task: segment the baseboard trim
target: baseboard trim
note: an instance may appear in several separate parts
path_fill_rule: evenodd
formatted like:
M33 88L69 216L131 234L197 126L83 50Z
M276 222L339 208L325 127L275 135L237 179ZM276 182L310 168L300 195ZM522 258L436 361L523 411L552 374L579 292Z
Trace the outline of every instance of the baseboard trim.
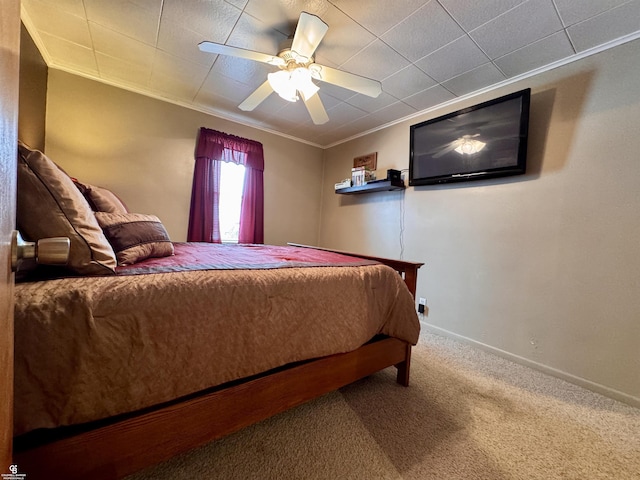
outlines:
M636 408L640 408L640 398L625 393L557 369L492 346L428 323L421 320L420 322L423 328L433 333L453 339L515 362L561 379L605 396L632 406Z

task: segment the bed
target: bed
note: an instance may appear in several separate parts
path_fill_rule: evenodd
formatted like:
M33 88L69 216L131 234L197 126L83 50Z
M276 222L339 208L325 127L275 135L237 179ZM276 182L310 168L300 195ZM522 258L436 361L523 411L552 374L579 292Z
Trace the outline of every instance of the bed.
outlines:
M420 329L414 301L418 264L303 246L227 245L171 242L158 217L131 213L105 190L76 183L43 155L22 147L18 167L18 226L31 239L53 236L69 236L72 247L67 271L44 271L15 285L15 360L14 461L29 478L117 479L334 390L387 367L396 367L398 383L407 386L409 381L411 346L417 342Z
M420 264L386 260L379 261L299 246L279 247L176 244L176 252L167 271L158 259L139 263L132 269L122 269L117 276L75 277L17 284L16 289L16 424L15 460L30 478L49 478L53 470L63 478L118 478L333 390L388 366L398 367L398 383L408 385L411 345L417 341L418 327L411 288ZM203 250L249 250L263 258L232 270L227 253L221 267L208 263L205 270L178 267L181 258ZM235 324L257 323L262 327L250 334L234 328ZM287 265L278 265L267 252L272 252Z

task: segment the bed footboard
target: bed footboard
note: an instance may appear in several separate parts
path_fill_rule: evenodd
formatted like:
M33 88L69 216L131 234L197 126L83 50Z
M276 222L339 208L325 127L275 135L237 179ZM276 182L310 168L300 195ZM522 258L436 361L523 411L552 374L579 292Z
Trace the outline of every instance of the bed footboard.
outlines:
M14 460L31 480L58 478L74 479L114 480L165 460L325 394L390 366L398 367L398 382L407 386L411 345L394 338L384 337L375 340L351 352L324 357L284 368L240 382L233 383L200 395L97 427L93 425L87 427L86 431L38 445L18 440L15 445Z
M303 248L308 248L337 253L345 255L374 260L389 266L398 272L402 277L409 290L414 298L415 299L416 293L418 269L425 264L423 263L392 259L368 255L354 253L333 249L312 246L293 243L288 243L288 245Z

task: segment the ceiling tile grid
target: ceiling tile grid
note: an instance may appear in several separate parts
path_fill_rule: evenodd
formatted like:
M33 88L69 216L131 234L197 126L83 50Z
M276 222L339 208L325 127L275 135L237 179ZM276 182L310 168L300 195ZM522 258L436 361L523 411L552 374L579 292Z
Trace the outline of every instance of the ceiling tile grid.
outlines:
M431 1L402 21L382 36L382 40L403 56L411 61L415 61L434 51L452 41L464 35L464 31L437 1Z
M175 0L22 0L22 19L50 67L76 73L131 90L325 147L477 92L605 48L640 37L640 0L423 0ZM244 112L237 107L278 68L243 58L201 52L196 45L205 40L276 56L283 41L295 31L301 11L319 16L329 27L315 53L315 62L381 82L382 92L376 99L329 83L317 81L329 122L315 126L302 102L290 103L273 93L252 111Z
M565 31L558 32L505 55L494 60L494 64L508 77L514 77L547 65L571 56L574 52L572 45Z
M578 52L593 48L608 41L612 38L624 37L638 32L640 21L640 0L634 0L602 13L576 24L570 26L567 30L570 37Z
M438 82L442 82L479 66L490 61L487 56L469 36L465 35L460 37L452 42L416 61L415 65Z

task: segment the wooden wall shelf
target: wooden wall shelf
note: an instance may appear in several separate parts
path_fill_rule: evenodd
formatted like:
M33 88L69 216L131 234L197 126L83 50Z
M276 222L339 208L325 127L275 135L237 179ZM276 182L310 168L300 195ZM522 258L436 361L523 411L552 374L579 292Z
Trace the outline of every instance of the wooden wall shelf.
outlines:
M403 180L384 180L382 181L378 181L370 182L364 185L348 187L335 190L335 194L343 194L347 195L368 193L384 191L392 191L403 190L406 188Z

